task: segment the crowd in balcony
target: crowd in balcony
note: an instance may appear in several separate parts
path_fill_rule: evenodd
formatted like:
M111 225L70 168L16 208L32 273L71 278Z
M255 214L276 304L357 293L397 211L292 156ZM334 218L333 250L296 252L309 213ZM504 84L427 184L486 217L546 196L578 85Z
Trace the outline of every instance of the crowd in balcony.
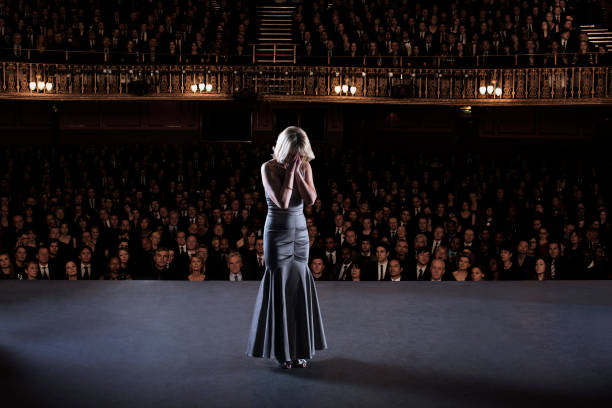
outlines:
M605 161L576 152L497 157L458 153L390 153L349 150L345 152L315 144L312 165L318 197L313 205L304 208L310 242L309 263L314 279L335 281L587 279L610 279L609 253L612 243L612 223L607 215L610 197ZM51 149L38 146L3 147L0 152L0 279L93 279L232 280L260 280L264 271L263 229L267 213L261 178L261 164L271 159L271 145L196 144L188 145L60 146Z
M233 1L187 0L133 1L112 0L106 1L87 1L65 0L43 1L24 0L18 1L0 1L0 59L15 61L134 64L139 63L205 63L228 62L228 55L242 55L251 41L255 27L254 10L247 1Z
M299 46L299 54L304 64L315 64L385 66L454 68L479 67L546 66L550 67L603 65L609 63L606 47L590 47L586 34L580 32L577 16L589 23L594 19L588 14L597 12L591 3L577 4L567 0L536 1L532 0L491 2L487 0L435 2L409 2L405 0L373 1L348 0L334 3L330 8L325 0L301 3L294 15L294 40Z

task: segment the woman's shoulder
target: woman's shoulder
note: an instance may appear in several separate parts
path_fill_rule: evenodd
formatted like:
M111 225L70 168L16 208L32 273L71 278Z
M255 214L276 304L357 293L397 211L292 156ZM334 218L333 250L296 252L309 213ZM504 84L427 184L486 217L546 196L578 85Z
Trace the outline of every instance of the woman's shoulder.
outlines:
M271 160L264 162L261 167L262 171L272 172L277 173L275 172L280 172L285 170L286 169L275 160L276 159L271 159Z

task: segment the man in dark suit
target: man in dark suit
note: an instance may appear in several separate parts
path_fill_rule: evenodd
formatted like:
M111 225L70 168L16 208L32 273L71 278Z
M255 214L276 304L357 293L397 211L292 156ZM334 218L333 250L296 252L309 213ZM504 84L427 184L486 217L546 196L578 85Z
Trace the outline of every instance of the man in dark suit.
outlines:
M239 252L231 252L228 256L227 267L229 271L229 276L221 277L220 281L221 280L240 281L250 280L246 268L243 267L242 257Z
M153 258L153 265L144 271L140 274L139 279L146 280L166 280L170 279L170 275L171 271L168 267L169 261L169 249L162 247L158 247L155 251Z
M344 219L342 215L340 214L336 214L334 218L334 225L332 230L328 232L328 235L334 236L333 237L336 242L336 246L340 246L342 242L342 238L343 230Z
M564 258L561 255L561 250L559 242L551 241L548 245L549 263L550 267L551 275L553 279L558 280L567 279L567 265Z
M363 280L370 280L375 281L390 280L390 275L388 269L389 268L388 263L389 265L388 259L390 251L386 245L381 243L376 246L375 251L377 261L370 263L367 268L366 275Z
M56 268L57 266L51 263L50 264L49 250L46 246L42 246L38 248L36 257L38 261L39 272L40 274L40 279L45 280L53 280L62 279L61 273Z
M430 280L431 276L429 265L430 259L430 254L429 249L425 247L422 247L417 249L416 259L409 270L406 275L407 280L418 281Z
M340 260L339 261L339 256L338 252L336 248L337 247L337 243L332 235L325 238L325 254L324 252L326 268L328 269L328 271L336 266Z
M99 276L99 272L96 267L92 262L92 258L93 254L91 248L87 246L83 246L79 252L79 256L78 257L80 261L77 266L78 268L78 279L85 280L97 280Z
M254 280L261 280L265 272L264 252L263 243L263 238L257 238L255 244L255 256L253 260L252 272L252 276Z
M181 272L188 272L188 267L190 260L186 243L186 235L184 231L180 230L176 233L174 244L172 248L174 251L174 258L172 262L174 269Z
M93 216L97 215L98 211L98 206L99 204L97 199L96 198L96 192L94 188L89 188L87 194L87 199L83 201L85 201L84 209L92 216Z
M347 280L351 280L351 274L350 276L351 269L353 262L351 249L345 246L342 250L342 264L339 263L337 268L334 269L334 275L331 275L330 278L332 280L339 280L343 281Z
M389 271L390 281L404 281L406 280L404 276L404 270L402 266L400 261L397 259L391 259L389 262Z

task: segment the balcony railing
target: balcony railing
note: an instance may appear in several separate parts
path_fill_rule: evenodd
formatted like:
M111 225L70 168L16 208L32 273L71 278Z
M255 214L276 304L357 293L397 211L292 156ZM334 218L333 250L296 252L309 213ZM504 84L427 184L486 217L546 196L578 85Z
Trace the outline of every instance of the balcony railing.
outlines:
M612 66L517 68L379 68L365 67L217 65L165 65L148 64L130 65L29 63L4 61L0 65L0 98L46 97L65 99L76 98L133 97L158 98L162 97L201 98L231 98L238 89L249 89L268 99L284 98L296 100L321 101L328 100L354 102L402 98L408 102L446 101L450 103L511 101L534 103L610 103L612 99Z

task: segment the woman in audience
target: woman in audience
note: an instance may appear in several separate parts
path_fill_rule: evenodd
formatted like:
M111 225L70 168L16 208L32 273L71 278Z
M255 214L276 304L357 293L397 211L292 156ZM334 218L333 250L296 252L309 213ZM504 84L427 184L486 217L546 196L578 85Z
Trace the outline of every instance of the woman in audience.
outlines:
M130 254L128 248L120 248L118 252L118 256L120 263L120 274L126 276L126 279L132 279L132 272L133 266L130 259Z
M479 266L476 265L471 268L471 280L474 281L481 281L485 280L485 274L483 269Z
M25 263L25 272L27 279L25 280L38 280L39 278L39 269L38 262L33 260L30 260Z
M203 259L200 255L196 255L191 258L189 266L190 273L187 278L190 281L202 281L206 279L206 268L205 263Z
M362 281L361 280L361 270L362 272L361 264L357 262L353 262L351 266L350 275L351 273L351 281L356 282Z
M66 222L62 222L60 225L60 235L58 239L60 243L60 251L70 253L76 249L77 245L76 238L73 238L70 232L70 225Z
M467 281L471 280L471 277L469 269L471 264L470 257L465 253L461 253L457 258L457 269L449 276L449 280L460 281Z
M17 279L17 275L13 266L10 255L7 253L0 253L0 280L10 280Z
M79 280L78 275L78 271L76 263L71 260L65 263L65 269L66 279L69 280Z
M15 272L19 275L21 275L27 278L26 273L26 267L27 267L26 263L28 259L28 253L25 247L20 245L15 249L14 268Z
M538 280L548 280L552 279L549 265L547 261L542 257L538 257L535 262L534 266L533 279Z

